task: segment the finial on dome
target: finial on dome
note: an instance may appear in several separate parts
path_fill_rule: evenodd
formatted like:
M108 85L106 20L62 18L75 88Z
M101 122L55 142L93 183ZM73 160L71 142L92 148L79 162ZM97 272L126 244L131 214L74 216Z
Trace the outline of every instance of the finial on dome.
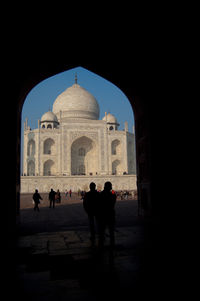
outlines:
M77 73L75 73L75 84L77 84Z

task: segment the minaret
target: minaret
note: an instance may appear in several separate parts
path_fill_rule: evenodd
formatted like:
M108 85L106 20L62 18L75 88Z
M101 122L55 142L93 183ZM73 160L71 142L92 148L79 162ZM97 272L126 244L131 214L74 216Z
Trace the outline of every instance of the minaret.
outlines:
M75 84L77 84L77 73L75 73Z
M125 126L125 132L128 132L128 122L126 120L124 124Z
M107 124L107 112L105 112L106 122Z

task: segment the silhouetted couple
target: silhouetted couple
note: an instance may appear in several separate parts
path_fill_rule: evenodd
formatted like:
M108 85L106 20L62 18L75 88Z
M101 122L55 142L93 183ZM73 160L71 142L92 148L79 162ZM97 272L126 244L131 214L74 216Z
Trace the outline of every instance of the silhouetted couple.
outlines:
M104 245L105 233L106 228L108 228L110 237L110 245L113 247L115 243L115 237L114 233L115 225L115 212L116 194L111 193L112 187L111 181L104 184L104 190L99 193L96 189L96 184L92 182L90 185L90 191L86 193L83 200L83 204L84 208L88 215L89 220L89 224L91 237L90 238L93 245L95 242L96 229L95 228L95 219L97 224L98 234L98 244L101 249Z

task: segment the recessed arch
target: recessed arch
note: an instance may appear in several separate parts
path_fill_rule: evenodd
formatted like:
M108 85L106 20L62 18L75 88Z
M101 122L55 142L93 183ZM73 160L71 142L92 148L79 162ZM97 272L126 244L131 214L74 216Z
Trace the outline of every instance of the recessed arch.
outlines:
M44 154L48 154L50 155L54 154L55 150L55 142L52 138L48 138L44 141L43 148L43 152Z
M80 147L78 151L78 155L81 156L85 156L86 155L86 151L85 148L81 147Z
M44 162L43 169L43 174L44 176L48 176L55 175L55 168L54 170L55 164L53 160L48 160Z
M34 156L35 154L35 141L32 139L28 141L27 150L27 155L30 156Z
M86 136L83 136L78 138L72 143L71 148L71 174L74 175L89 175L98 173L99 168L98 165L98 160L95 158L98 158L98 150L94 141L90 138Z
M118 160L114 160L112 163L112 174L114 175L118 175L122 173L121 168L121 161L117 159Z
M111 146L111 151L112 155L120 155L121 153L121 143L119 139L116 139L112 141Z
M28 161L27 168L27 175L30 176L34 176L35 174L35 162L33 160L29 160L31 161Z

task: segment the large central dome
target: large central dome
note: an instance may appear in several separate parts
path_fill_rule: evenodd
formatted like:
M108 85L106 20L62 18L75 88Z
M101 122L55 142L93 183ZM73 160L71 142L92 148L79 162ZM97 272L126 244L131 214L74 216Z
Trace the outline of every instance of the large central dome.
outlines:
M62 111L62 117L76 118L95 119L99 119L99 107L98 103L92 94L91 94L79 85L76 82L75 84L68 88L62 93L57 97L53 105L53 113L57 115L58 119L60 111Z

